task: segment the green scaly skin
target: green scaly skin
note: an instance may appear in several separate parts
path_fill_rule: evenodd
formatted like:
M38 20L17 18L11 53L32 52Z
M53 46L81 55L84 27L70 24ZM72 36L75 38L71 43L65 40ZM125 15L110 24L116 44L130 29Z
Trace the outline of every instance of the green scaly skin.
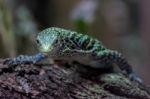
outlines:
M5 63L10 65L14 64L15 65L28 62L35 63L42 60L46 58L50 58L54 60L63 60L69 62L77 62L86 66L89 66L93 68L100 69L104 68L108 68L108 66L113 66L113 64L116 64L121 71L129 76L130 79L139 83L142 83L142 80L137 76L136 76L131 67L126 60L121 54L116 51L111 50L104 47L100 41L87 35L64 29L53 27L51 27L40 32L37 37L37 45L41 53L34 56L20 56L16 58L9 60L8 59Z
M104 47L100 41L87 35L64 29L53 27L46 29L39 33L37 37L37 41L39 50L43 53L46 53L47 56L55 60L60 60L75 61L81 63L81 64L90 66L93 68L109 68L106 66L114 66L111 64L116 64L120 69L124 73L128 74L131 79L138 82L142 83L142 80L138 77L136 76L131 67L126 60L121 54L116 51L111 50Z

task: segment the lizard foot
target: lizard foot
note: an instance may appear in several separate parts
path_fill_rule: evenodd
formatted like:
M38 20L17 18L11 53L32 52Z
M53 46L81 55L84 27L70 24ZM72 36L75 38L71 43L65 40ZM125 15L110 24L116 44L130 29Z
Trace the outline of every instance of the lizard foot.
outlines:
M129 75L129 79L130 77L131 81L136 82L140 84L143 84L143 81L140 79L142 78L140 78L134 73L133 73Z
M40 53L38 54L37 54L33 56L21 55L15 58L10 59L12 58L7 59L3 62L4 66L5 64L8 65L14 65L12 66L16 65L25 64L29 63L34 64L46 58L46 56L44 54Z
M6 59L3 63L5 65L9 65L13 66L18 65L25 63L32 63L28 60L29 61L24 61L24 56L22 55L20 56L19 56L15 58L10 58Z

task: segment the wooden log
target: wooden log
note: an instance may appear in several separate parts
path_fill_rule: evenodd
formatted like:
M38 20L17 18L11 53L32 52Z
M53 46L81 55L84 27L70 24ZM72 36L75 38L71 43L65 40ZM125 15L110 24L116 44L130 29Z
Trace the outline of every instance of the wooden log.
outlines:
M30 98L37 99L150 99L150 93L149 88L142 85L139 85L133 82L132 82L127 78L121 74L117 73L103 73L98 76L90 77L91 76L87 77L84 76L74 68L68 68L65 66L60 66L53 64L35 64L37 65L29 64L24 64L16 66L11 66L3 65L3 61L1 58L0 63L0 99L32 99Z

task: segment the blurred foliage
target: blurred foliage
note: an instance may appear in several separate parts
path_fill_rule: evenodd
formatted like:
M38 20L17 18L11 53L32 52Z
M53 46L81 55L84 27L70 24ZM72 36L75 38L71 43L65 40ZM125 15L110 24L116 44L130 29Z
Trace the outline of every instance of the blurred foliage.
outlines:
M97 0L86 0L88 1L83 0L81 1L80 2L76 4L76 6L72 9L70 17L72 18L70 18L74 25L76 31L83 33L88 33L90 25L92 24L96 17L95 16L96 9L98 8L98 4Z
M6 1L4 0L0 0L0 33L1 37L0 37L2 41L2 45L4 49L3 50L1 54L5 53L4 52L11 56L11 57L16 55L16 49L15 38L14 34L13 27L11 8L8 6Z
M27 7L23 6L17 6L17 7L15 10L14 4L10 3L9 0L0 0L0 32L2 44L1 46L3 46L0 53L1 56L8 56L12 57L16 56L17 53L30 53L35 51L34 49L36 48L32 47L30 46L34 46L33 42L34 42L35 35L37 32L37 26L32 16L32 15Z
M20 6L17 10L16 12L16 16L18 20L17 21L17 27L16 32L17 30L17 35L22 36L26 36L24 37L32 35L33 33L37 32L37 26L33 18L32 14L31 14L29 9L28 8L24 6Z
M27 53L25 54L30 53L32 53L36 51L35 48L34 43L36 35L37 31L38 33L38 28L36 23L31 13L30 14L30 10L27 7L23 6L19 6L17 10L16 11L16 19L17 21L15 27L15 31L17 39L17 40L21 41L17 43L18 47L17 49L19 50L16 50L20 53L25 53L23 54Z
M89 25L88 27L89 23L88 25L83 19L79 19L77 20L76 20L73 22L75 27L75 30L78 32L83 33L87 33L88 31L88 29Z

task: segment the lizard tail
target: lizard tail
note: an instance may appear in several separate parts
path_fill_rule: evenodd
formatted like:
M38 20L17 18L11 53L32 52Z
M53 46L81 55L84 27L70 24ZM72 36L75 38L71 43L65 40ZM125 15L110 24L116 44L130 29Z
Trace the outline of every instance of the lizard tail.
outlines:
M134 72L132 68L132 66L130 66L130 65L122 55L123 54L121 54L116 51L111 50L107 51L109 50L104 50L103 52L99 53L101 57L102 62L107 63L105 64L110 64L115 63L118 67L119 65L119 69L124 73L128 75L131 80L139 83L142 84L143 82Z

